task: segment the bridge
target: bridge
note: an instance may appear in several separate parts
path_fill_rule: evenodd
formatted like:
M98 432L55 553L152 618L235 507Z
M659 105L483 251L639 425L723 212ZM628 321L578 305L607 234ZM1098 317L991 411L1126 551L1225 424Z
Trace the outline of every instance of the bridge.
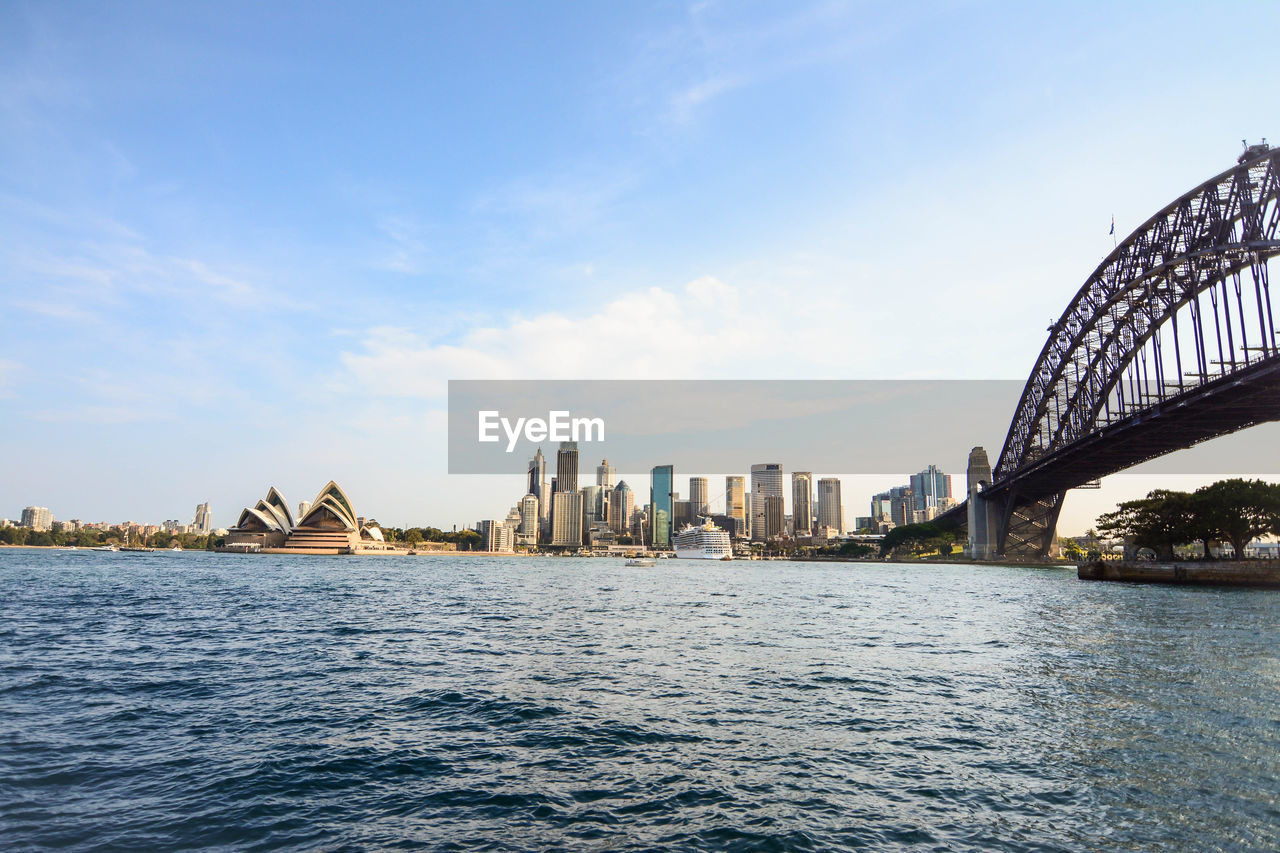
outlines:
M972 557L1026 559L1047 556L1066 492L1139 463L1259 423L1280 419L1280 360L1269 287L1268 263L1280 250L1276 227L1280 224L1280 151L1264 144L1248 146L1236 165L1189 191L1152 216L1115 248L1092 273L1054 325L1025 386L999 457L992 468L982 447L971 452L969 498L941 517L967 527Z

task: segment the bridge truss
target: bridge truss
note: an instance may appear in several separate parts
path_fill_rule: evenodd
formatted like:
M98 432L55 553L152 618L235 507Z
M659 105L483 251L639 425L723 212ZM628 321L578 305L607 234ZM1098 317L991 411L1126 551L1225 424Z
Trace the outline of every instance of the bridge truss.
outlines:
M1188 192L1150 218L1115 248L1083 285L1054 325L1024 388L990 484L981 495L997 509L997 553L1010 558L1044 556L1050 546L1066 490L1141 462L1260 422L1280 419L1280 351L1269 283L1269 260L1280 252L1280 149L1248 148L1238 164Z

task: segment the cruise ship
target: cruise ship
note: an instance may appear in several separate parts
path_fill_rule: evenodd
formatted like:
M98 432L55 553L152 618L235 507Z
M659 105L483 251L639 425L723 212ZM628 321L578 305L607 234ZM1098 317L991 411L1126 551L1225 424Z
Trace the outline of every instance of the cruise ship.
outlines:
M674 553L677 558L691 559L732 560L732 554L730 536L728 532L717 527L708 518L701 526L690 525L675 535L673 542Z

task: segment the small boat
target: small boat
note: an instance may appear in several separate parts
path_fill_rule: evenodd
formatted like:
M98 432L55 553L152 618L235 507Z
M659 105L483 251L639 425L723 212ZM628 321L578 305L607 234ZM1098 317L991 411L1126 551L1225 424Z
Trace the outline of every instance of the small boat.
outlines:
M179 545L175 545L168 549L168 550L176 552L180 552L184 549Z
M655 564L655 560L647 558L633 558L627 560L625 564L628 567L653 567Z
M108 552L115 552L119 550L118 547L113 544L107 544L109 545L98 546L88 549L93 551Z

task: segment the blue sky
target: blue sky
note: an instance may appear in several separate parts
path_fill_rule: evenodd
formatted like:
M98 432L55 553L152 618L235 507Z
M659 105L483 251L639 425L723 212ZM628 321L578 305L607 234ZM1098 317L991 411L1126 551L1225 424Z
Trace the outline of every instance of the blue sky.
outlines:
M336 477L363 510L390 523L460 524L503 513L517 497L501 480L444 476L443 389L447 378L531 377L602 378L1024 378L1043 342L1044 330L1110 247L1110 216L1122 236L1172 198L1233 163L1241 140L1278 133L1274 63L1249 34L1278 31L1280 8L1273 4L775 3L614 3L260 4L9 2L0 7L0 416L7 456L0 484L0 517L45 504L60 518L188 520L197 501L211 500L220 525L276 483L296 502ZM957 436L997 452L1003 436ZM792 469L809 467L792 453L767 454ZM846 486L850 514L861 514L862 495Z

